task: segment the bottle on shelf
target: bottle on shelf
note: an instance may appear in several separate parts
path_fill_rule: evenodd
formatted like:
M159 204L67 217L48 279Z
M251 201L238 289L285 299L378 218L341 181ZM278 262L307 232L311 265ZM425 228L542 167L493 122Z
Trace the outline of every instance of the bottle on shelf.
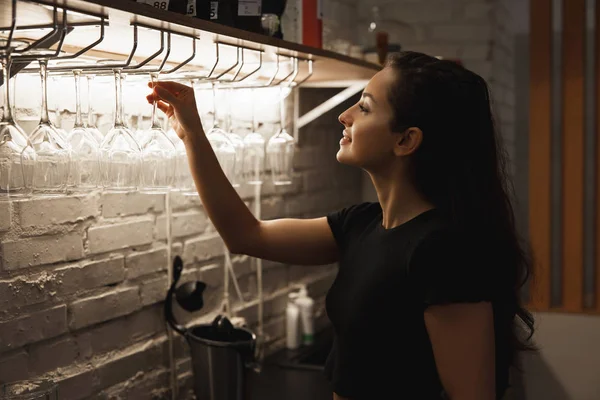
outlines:
M237 0L237 6L235 11L234 24L236 28L256 33L263 33L261 21L262 11L262 0Z
M298 298L298 292L291 292L288 296L288 300L286 308L286 347L291 350L296 349L300 346L301 342L300 335L300 326L299 324L300 312L299 308L296 303L296 299Z
M302 336L302 345L312 345L314 342L314 301L310 296L309 298L307 288L305 284L301 285L295 302L298 307L300 312L300 316Z

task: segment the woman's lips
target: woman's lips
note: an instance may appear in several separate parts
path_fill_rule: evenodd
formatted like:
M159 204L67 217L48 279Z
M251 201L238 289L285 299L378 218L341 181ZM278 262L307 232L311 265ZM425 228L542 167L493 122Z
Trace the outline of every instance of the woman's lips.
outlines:
M347 131L343 131L343 136L341 140L340 141L340 145L346 145L350 143L352 141L350 137L346 132Z

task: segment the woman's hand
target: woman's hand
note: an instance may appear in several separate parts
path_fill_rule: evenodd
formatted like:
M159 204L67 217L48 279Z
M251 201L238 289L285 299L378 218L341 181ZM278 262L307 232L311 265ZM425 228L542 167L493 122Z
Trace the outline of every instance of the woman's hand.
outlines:
M200 117L198 112L193 89L185 85L171 81L163 81L154 83L149 82L148 86L153 88L153 92L147 96L148 103L152 103L157 100L157 107L167 115L172 127L178 135L184 142L193 140L195 136L204 135Z

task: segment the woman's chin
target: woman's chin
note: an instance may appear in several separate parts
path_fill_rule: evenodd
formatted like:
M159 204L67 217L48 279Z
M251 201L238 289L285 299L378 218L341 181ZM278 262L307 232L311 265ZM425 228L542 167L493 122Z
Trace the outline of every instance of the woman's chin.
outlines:
M349 165L355 165L355 161L349 151L349 149L343 147L337 152L336 157L337 161L342 164Z

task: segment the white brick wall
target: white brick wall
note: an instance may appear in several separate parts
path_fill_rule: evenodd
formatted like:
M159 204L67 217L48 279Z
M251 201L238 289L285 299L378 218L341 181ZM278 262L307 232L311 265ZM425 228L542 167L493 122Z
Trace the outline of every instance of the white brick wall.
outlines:
M165 195L143 194L109 194L96 192L91 194L47 199L32 199L0 204L0 381L50 376L59 381L61 396L68 399L99 398L151 398L156 394L165 394L169 386L166 342L162 303L167 290L167 265ZM265 218L288 216L304 217L324 214L360 200L360 172L336 166L337 136L337 117L346 104L302 129L293 185L278 188L267 182L263 187L262 211ZM186 262L182 282L199 279L207 283L204 311L192 315L175 306L176 316L183 321L209 319L221 304L223 287L223 244L206 215L198 199L174 193L171 198L172 213L173 255L181 254ZM335 267L302 267L264 262L265 326L269 349L278 348L285 333L283 319L287 294L294 282L306 281L321 310L324 295L335 272ZM232 259L245 301L253 300L257 293L254 263L249 257L237 256ZM191 388L189 355L183 338L175 337L179 379L185 390ZM302 91L302 107L311 108L330 97L332 91L311 89ZM257 319L256 308L241 305L231 283L230 296L236 309L254 327ZM252 187L240 187L240 193L252 208L254 191ZM327 318L321 313L316 327L322 327Z

